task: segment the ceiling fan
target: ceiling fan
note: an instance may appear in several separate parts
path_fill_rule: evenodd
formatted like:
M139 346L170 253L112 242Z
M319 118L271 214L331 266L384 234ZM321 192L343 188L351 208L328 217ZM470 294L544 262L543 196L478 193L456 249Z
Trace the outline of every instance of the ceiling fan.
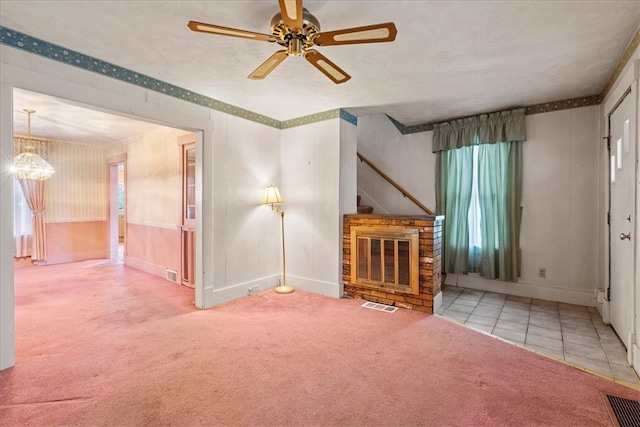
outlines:
M372 25L325 32L320 32L320 24L316 17L303 7L303 0L279 0L280 12L276 13L271 21L271 34L264 34L193 21L188 22L188 27L193 31L276 43L286 48L276 52L247 77L251 79L263 79L290 55L303 57L336 84L344 83L352 77L323 55L312 47L395 41L397 30L393 22Z

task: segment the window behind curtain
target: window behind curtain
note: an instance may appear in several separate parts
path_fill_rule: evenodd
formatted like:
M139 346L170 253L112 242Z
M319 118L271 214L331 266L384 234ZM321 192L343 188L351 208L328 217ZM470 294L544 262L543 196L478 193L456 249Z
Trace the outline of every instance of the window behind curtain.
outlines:
M479 145L473 146L473 160L471 197L468 215L469 239L468 271L473 272L480 272L482 249L481 216L478 185L478 161Z
M478 272L485 278L517 281L520 261L519 248L519 236L521 216L522 176L522 142L526 140L525 108L485 114L434 124L432 150L436 155L436 213L445 216L443 238L443 271L450 273Z
M24 197L19 181L14 178L14 257L26 257L31 255L31 247L33 231L33 225L32 214Z

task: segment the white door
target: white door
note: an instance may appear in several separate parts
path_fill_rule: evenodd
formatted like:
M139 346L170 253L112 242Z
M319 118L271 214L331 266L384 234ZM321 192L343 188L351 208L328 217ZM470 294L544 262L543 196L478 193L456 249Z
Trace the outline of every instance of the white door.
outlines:
M636 162L635 147L634 94L629 91L609 117L610 133L609 148L610 192L610 317L611 324L627 348L629 362L631 362L631 348L634 332L634 304L635 298L633 282L633 249L635 237L632 232L634 221L634 187Z

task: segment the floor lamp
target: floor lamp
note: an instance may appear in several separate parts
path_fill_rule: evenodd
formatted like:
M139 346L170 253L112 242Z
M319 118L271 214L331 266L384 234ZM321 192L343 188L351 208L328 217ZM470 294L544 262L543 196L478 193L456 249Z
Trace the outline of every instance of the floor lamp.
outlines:
M279 204L283 204L284 202L276 186L271 185L266 187L262 204L266 204L270 205L272 210L280 213L281 221L281 236L282 258L282 277L281 284L275 288L275 292L282 294L290 293L294 291L293 287L286 285L285 264L285 247L284 224L284 210L273 205Z

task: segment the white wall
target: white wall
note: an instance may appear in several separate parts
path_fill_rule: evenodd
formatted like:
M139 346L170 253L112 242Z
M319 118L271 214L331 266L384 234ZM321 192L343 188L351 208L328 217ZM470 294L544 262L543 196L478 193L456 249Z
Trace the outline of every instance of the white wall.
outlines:
M595 288L599 287L597 265L600 243L598 233L598 105L576 109L526 116L527 140L524 144L523 201L524 210L521 232L522 264L522 276L517 284L483 279L476 275L448 275L446 284L586 305L595 305ZM435 155L431 151L433 131L402 135L383 114L358 119L358 150L430 209L435 209ZM382 213L410 214L421 213L394 188L370 171L367 165L358 163L358 190L361 195L375 198L366 202ZM538 278L538 268L547 268L547 279Z
M357 135L357 148L359 152L429 209L435 212L435 186L434 182L435 156L431 151L431 142L433 131L402 135L384 113L358 118ZM362 197L361 204L374 207L374 213L387 214L387 213L425 215L426 213L401 193L363 162L358 161L358 194Z
M278 184L280 180L280 130L221 113L214 113L213 117L216 124L214 135L214 170L212 178L213 192L203 194L203 198L213 198L213 235L202 236L206 244L215 243L212 254L214 267L214 305L248 295L248 287L259 285L260 290L276 286L280 273L280 240L279 217L266 206L261 205L265 187L271 184Z
M282 173L281 194L284 200L287 284L294 287L336 297L341 296L341 245L340 174L340 154L341 120L337 118L332 120L296 127L282 131L281 159ZM277 227L277 218L274 218L272 226Z

